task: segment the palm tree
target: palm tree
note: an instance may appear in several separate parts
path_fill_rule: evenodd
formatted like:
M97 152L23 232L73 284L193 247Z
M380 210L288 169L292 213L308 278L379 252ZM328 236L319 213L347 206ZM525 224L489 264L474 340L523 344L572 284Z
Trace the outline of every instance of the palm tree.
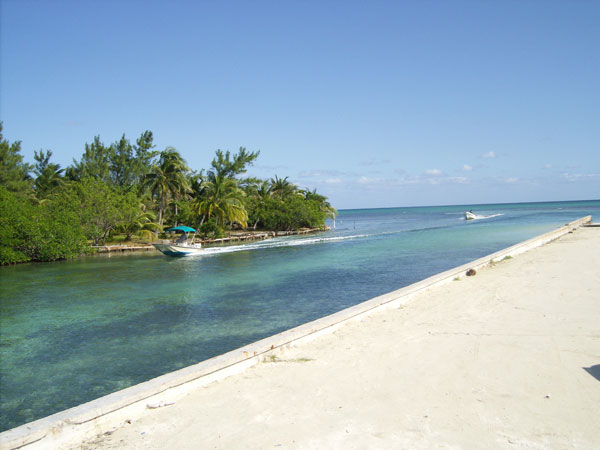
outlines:
M294 193L298 190L297 186L292 183L288 181L288 177L281 179L276 174L275 178L270 179L270 192L272 196L281 198L285 198Z
M251 197L255 200L256 203L254 208L255 221L252 227L253 230L256 230L256 228L261 219L264 219L265 205L271 195L271 187L269 181L259 180L255 180L257 181L250 186L248 186L247 191Z
M215 174L209 181L205 181L203 185L203 195L194 201L193 206L197 213L203 216L201 223L215 216L216 223L224 228L227 223L238 223L243 227L247 226L247 222L248 216L242 200L245 195L244 191L239 187L236 180L223 175Z
M145 207L142 202L139 209L135 214L120 225L119 230L120 231L126 234L125 241L130 241L133 234L137 234L144 238L152 240L155 233L162 230L162 227L157 223L155 223L156 217L154 213L145 210Z
M325 219L329 218L333 220L333 225L335 229L335 221L338 211L328 202L326 197L317 193L315 188L313 191L303 191L306 200L311 200L316 201L319 205L320 210L324 213Z
M169 196L176 199L189 190L189 183L185 173L191 171L175 148L169 147L160 153L158 165L154 164L151 166L150 171L144 178L143 186L149 189L153 197L157 198L158 204L158 223L161 227L163 224L164 213L168 204Z
M37 175L34 184L35 195L39 201L45 199L54 188L64 185L65 181L62 175L64 171L58 164L50 163L50 159L52 155L52 151L48 150L45 152L41 149L40 152L34 151L34 157L36 164L34 165L33 172Z
M65 184L64 178L61 176L65 169L60 169L59 164L48 164L35 180L34 185L36 196L40 199L45 198L49 192L55 188Z

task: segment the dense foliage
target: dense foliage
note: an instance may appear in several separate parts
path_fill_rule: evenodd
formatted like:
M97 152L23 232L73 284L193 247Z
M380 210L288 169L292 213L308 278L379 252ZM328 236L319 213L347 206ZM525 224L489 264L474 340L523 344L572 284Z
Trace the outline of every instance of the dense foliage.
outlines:
M35 204L27 198L8 191L4 186L0 186L0 264L28 261L32 260L49 261L68 258L83 253L87 247L87 239L78 216L74 210L58 204L50 203Z
M90 245L99 245L119 234L127 241L135 237L152 240L167 226L182 224L196 227L204 237L223 237L232 229L293 230L305 227L323 227L326 218L335 217L336 211L321 194L300 189L285 178L274 177L268 180L246 177L247 168L255 162L260 152L249 152L243 147L236 153L217 151L208 170L193 171L175 148L169 147L162 151L155 151L152 132L146 131L132 144L124 135L113 144L105 145L97 135L90 144L86 144L81 159L65 169L50 161L53 152L41 150L34 153L35 164L24 163L19 141L10 143L2 138L2 125L0 121L0 264L28 261L49 261L74 257L90 250Z

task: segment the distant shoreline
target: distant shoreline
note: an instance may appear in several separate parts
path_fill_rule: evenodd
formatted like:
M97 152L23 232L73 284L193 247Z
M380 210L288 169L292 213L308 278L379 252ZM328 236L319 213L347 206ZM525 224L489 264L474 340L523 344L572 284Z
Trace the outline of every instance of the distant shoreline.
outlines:
M516 205L550 204L555 203L577 203L600 202L600 199L585 199L581 200L560 200L538 201L510 202L477 203L453 204L427 205L395 206L368 207L350 208L339 208L337 212L348 212L368 210L380 210L403 209L436 208L462 208L467 210L482 207Z

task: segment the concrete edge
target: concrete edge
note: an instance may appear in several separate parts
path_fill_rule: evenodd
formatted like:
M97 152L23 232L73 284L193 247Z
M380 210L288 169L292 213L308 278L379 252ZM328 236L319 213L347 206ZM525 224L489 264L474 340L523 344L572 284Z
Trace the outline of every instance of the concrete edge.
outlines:
M321 335L334 332L345 321L358 320L377 310L396 308L407 303L417 294L465 276L468 269L478 270L486 266L543 245L591 222L591 216L586 216L557 229L433 276L421 281L366 301L333 314L299 326L185 368L172 372L69 409L0 433L0 449L35 448L53 448L92 438L96 435L112 431L138 415L148 407L167 406L192 390L241 372L263 360L271 353L293 346L305 343Z

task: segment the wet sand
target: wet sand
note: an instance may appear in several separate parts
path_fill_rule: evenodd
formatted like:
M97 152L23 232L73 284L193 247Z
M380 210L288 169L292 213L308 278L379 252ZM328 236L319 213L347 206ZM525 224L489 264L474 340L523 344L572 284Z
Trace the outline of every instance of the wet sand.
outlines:
M377 312L359 321L346 323L336 331L305 344L285 349L242 373L198 389L172 404L148 410L111 432L70 448L191 449L341 448L346 449L389 448L424 449L583 449L600 448L600 228L581 228L556 241L478 271L477 275L428 290L398 309Z

